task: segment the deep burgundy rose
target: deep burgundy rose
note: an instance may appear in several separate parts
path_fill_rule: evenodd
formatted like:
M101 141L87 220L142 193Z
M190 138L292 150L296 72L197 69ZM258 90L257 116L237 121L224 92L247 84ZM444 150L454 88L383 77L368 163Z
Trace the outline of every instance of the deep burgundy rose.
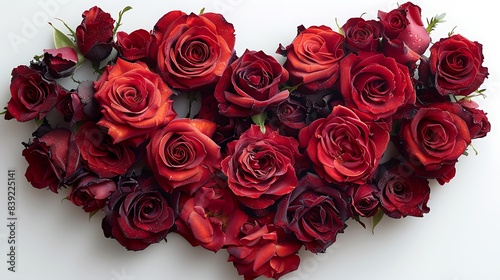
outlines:
M356 186L353 192L351 205L357 215L364 217L370 217L375 215L378 209L379 204L379 200L376 196L376 193L378 193L378 189L376 185L372 184L361 184L363 185Z
M43 119L48 112L55 106L58 98L58 86L43 79L41 73L32 69L27 66L22 65L13 69L11 75L12 75L10 87L11 98L7 106L7 111L4 118L8 120L14 118L20 122L24 122L35 119Z
M80 25L75 29L76 43L78 49L84 57L92 61L101 61L109 56L113 48L113 39L114 21L109 13L104 12L101 8L95 6L82 13L83 20Z
M28 163L28 167L25 174L27 181L31 183L33 187L40 189L48 187L53 192L57 193L59 188L76 180L81 173L81 166L79 150L69 130L62 128L57 128L50 131L39 138L34 138L31 143L25 144L25 148L22 153Z
M338 77L339 62L344 56L344 36L334 31L329 27L323 26L311 26L307 28L303 26L298 26L298 34L289 46L285 48L278 49L278 53L286 55L286 61L283 66L290 72L290 83L294 85L301 85L301 89L304 93L320 91L331 88L335 83Z
M157 74L150 71L145 63L139 62L131 63L119 58L114 66L108 66L103 74L95 84L96 91L95 96L100 105L101 111L103 115L98 124L108 129L108 134L112 137L114 142L117 143L127 140L131 140L136 146L148 138L149 133L165 125L176 116L172 106L172 101L170 98L172 91Z
M215 123L201 119L176 118L162 129L153 134L150 142L147 146L147 161L161 187L168 192L180 187L189 192L194 192L211 178L215 170L219 168L221 157L220 148L211 138L215 130Z
M400 130L401 148L407 155L408 163L415 168L417 175L428 178L444 178L441 182L450 180L455 173L454 168L455 164L471 142L471 138L467 124L461 117L452 111L456 109L452 103L441 105L438 102L437 106L420 108L413 118L402 120Z
M410 216L422 217L426 213L430 211L427 205L430 194L430 189L428 180L417 176L411 170L407 169L397 161L390 161L381 166L377 179L377 186L380 191L376 194L380 201L380 206L385 214L393 218L400 218Z
M169 205L165 197L160 188L156 186L152 178L141 178L137 180L133 179L123 179L118 183L118 188L111 196L104 209L106 215L102 222L103 231L105 236L114 238L123 246L128 250L136 251L145 249L150 245L159 242L165 238L171 228L174 224L174 211Z
M442 95L453 94L466 96L478 89L488 75L488 68L483 66L483 60L482 45L477 42L473 42L458 34L443 38L439 41L433 44L430 48L430 56L429 58L430 70L434 78L434 82L437 89Z
M78 62L78 57L76 51L71 47L64 47L57 49L44 49L43 61L46 66L49 76L53 79L69 76L73 74L75 69Z
M100 178L96 176L92 175L88 175L81 178L73 187L68 197L69 200L74 204L82 207L85 212L93 212L103 208L107 200L114 191L116 191L116 183L112 180L108 178Z
M135 155L133 150L122 142L122 143L113 144L110 136L99 126L95 122L87 121L77 130L75 137L76 142L80 149L82 158L88 169L92 171L100 177L102 178L119 176L125 174L135 161Z
M206 249L216 252L226 245L235 243L239 232L239 228L247 221L248 217L239 207L228 188L217 188L212 181L202 187L192 196L185 194L181 194L179 218L176 221L176 231L188 240L192 246L196 246L200 245Z
M187 90L196 89L216 83L228 65L234 51L235 37L233 25L227 22L221 14L211 13L205 13L198 15L192 13L188 15L180 11L171 11L163 16L156 24L153 31L153 38L150 48L150 55L157 63L158 70L169 85L175 88Z
M306 249L314 253L324 252L329 246L335 242L337 234L342 232L347 225L345 223L350 216L350 211L348 202L343 198L340 192L333 185L329 184L315 174L309 173L302 177L294 191L286 196L278 203L275 220L275 224L282 227L286 230L290 231L304 244Z
M275 200L286 194L290 193L297 185L298 181L296 174L295 165L300 156L298 149L298 144L296 140L290 137L281 136L278 132L268 127L262 133L259 126L253 125L236 140L232 141L228 145L227 157L222 160L221 165L222 171L228 178L228 186L243 204L252 209L264 209L275 203Z
M280 85L288 80L288 72L278 63L274 57L268 55L261 51L253 51L245 50L242 56L232 63L223 74L215 89L214 95L219 103L219 112L223 115L230 117L247 117L261 113L269 107L277 105L289 97L289 90L280 90Z
M342 105L337 105L333 109L330 115L325 118L319 118L301 130L299 134L300 146L306 148L306 152L312 163L315 170L319 176L330 182L341 184L347 183L364 184L374 173L389 141L389 129L387 123L383 122L378 123L368 120L368 117L354 111Z
M84 119L93 120L97 120L100 116L100 107L97 101L94 96L96 91L95 90L93 81L88 80L86 81L79 82L76 92L80 102L83 106L82 110L86 118Z
M416 93L407 67L396 62L393 58L387 57L382 54L369 52L359 52L359 54L350 54L341 61L340 66L340 90L347 106L351 108L355 108L362 112L370 115L376 120L393 116L399 110L407 105L414 104L416 100Z
M301 246L298 242L288 241L282 230L272 224L261 225L255 221L253 222L249 221L242 226L238 245L228 246L227 250L229 254L228 261L231 261L240 275L244 275L245 280L252 280L260 276L277 279L286 274L297 269L301 260L297 254Z
M87 120L91 118L85 114L84 110L85 104L83 104L81 99L77 91L73 90L74 91L68 91L61 87L58 87L58 100L56 106L57 111L63 116L63 121L70 123L70 126L74 126L77 122Z
M485 137L491 130L491 125L487 117L487 113L479 109L479 105L475 102L471 100L466 99L462 99L458 102L462 107L462 108L469 112L472 116L472 117L469 123L468 121L469 131L472 139L481 138Z
M373 52L378 50L380 43L380 39L383 33L383 25L379 21L371 20L367 20L360 18L353 17L353 18L348 19L346 23L340 28L344 34L346 42L346 46L349 50L354 52L361 51L366 51Z
M142 59L148 57L148 46L150 42L150 34L147 30L141 29L137 29L129 34L125 32L121 31L116 33L116 48L120 57L128 61L134 61Z
M400 56L406 51L410 51L420 56L426 51L430 43L430 37L422 21L421 11L420 7L410 2L408 2L401 5L397 8L387 13L388 12L378 11L378 17L384 28L384 35L389 40L384 42L384 49L389 45L397 44L403 47L400 51Z

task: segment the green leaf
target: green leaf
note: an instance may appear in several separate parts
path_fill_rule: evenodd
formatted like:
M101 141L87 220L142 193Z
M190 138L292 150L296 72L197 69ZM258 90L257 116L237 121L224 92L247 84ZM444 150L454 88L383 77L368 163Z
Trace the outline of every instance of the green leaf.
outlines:
M34 120L37 127L40 127L44 122L44 121L37 118L34 119Z
M438 23L442 23L445 22L444 17L446 16L446 12L431 18L430 21L428 18L427 21L428 26L426 28L427 33L429 34L434 30Z
M126 6L123 10L119 12L118 18L117 22L113 31L113 35L115 35L118 29L122 24L121 22L123 14L128 11L132 9L132 7L128 6Z
M93 216L99 212L99 210L95 210L89 213L89 222Z
M372 234L374 234L374 230L375 228L380 222L384 216L384 214L382 210L380 209L379 208L377 212L373 217Z
M262 113L255 115L251 116L252 121L257 125L259 125L260 129L263 134L265 134L266 130L265 125L265 121L267 116L266 112L262 112Z
M199 15L202 15L205 11L205 7L204 7L200 10Z
M53 27L54 31L54 44L56 48L71 47L76 50L76 47L74 43L68 36L63 33L58 29L51 23L48 23Z

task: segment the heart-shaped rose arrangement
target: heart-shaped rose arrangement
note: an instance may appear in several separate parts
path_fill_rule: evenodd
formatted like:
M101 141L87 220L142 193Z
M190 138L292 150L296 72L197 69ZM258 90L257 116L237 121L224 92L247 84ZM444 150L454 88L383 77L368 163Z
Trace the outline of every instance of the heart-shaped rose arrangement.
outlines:
M127 249L137 251L164 240L171 232L179 233L192 244L215 252L224 248L241 276L248 280L263 276L276 279L299 267L298 251L303 247L314 254L324 252L345 229L347 220L373 216L374 226L384 215L394 218L421 216L428 212L429 180L435 179L442 185L455 176L455 164L474 139L486 136L491 127L486 115L471 98L483 93L479 88L489 73L483 65L482 45L455 33L430 45L430 32L443 17L432 18L427 28L423 26L420 7L408 2L389 12L378 11L378 19L350 18L337 32L326 26L298 26L298 34L289 44L276 46L285 63L262 51L248 50L236 55L234 28L221 14L204 12L199 14L170 11L160 18L151 30L139 29L129 33L117 30L128 7L121 11L117 22L97 6L83 12L83 21L67 36L55 28L55 48L46 50L31 63L13 68L6 118L23 122L37 119L40 125L22 152L28 163L26 178L37 189L47 188L56 194L60 188L69 188L68 200L91 214L103 211L102 227L105 236L113 238ZM91 66L97 71L95 79L74 83L75 90L63 85L76 71ZM187 116L180 116L174 108L173 96L188 108ZM201 109L191 112L193 102L199 102Z

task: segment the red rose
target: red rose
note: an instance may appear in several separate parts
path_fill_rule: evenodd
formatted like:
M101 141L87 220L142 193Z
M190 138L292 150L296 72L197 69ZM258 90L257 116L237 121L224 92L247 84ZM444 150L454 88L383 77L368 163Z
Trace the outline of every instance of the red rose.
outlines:
M27 181L31 183L33 187L40 189L47 187L53 192L57 193L59 188L67 184L71 184L80 174L80 167L81 167L79 150L69 130L61 128L55 128L39 138L35 138L30 144L25 144L25 148L22 153L28 163L28 167L25 174Z
M298 181L294 167L296 159L299 157L298 144L293 138L282 136L270 128L266 128L265 133L262 133L259 126L254 125L242 134L238 140L231 141L228 145L228 156L222 160L221 165L222 171L228 178L228 186L243 204L253 209L264 209L275 203L275 200L286 194L290 193L297 185Z
M213 182L210 182L208 186L204 186L197 191L192 197L181 193L181 197L179 217L176 221L176 231L188 240L191 245L195 246L199 245L207 249L215 252L219 250L225 245L234 243L239 232L236 232L248 218L246 214L240 209L238 204L233 199L232 194L228 188L219 188L212 186Z
M165 238L171 228L174 224L174 212L159 188L154 184L154 180L149 179L124 179L118 184L118 188L111 196L108 202L104 208L105 216L102 222L102 226L105 236L114 238L123 246L128 250L137 251L145 249L150 245L159 242Z
M128 61L134 61L142 59L148 57L148 51L147 47L150 42L150 33L146 30L142 29L138 29L128 34L126 32L120 31L116 33L116 48L118 52L120 57Z
M377 179L377 186L380 191L376 194L380 201L380 206L385 214L393 218L399 218L409 216L421 217L430 210L427 206L430 194L430 189L428 180L417 176L410 170L405 170L404 165L397 161L389 161L381 167Z
M475 102L471 100L465 98L458 101L458 102L462 107L464 109L471 114L471 120L468 124L471 137L471 139L482 138L486 136L490 132L491 128L491 124L488 119L487 113L479 109L479 105Z
M360 118L361 115L344 106L338 105L333 108L331 113L328 117L318 119L300 131L299 136L300 146L306 148L306 152L312 163L314 168L318 175L328 181L341 184L346 183L364 184L373 174L386 148L389 141L389 129L387 124L383 122L379 123L365 120Z
M350 54L341 61L340 66L340 90L347 106L353 108L370 115L374 119L389 118L406 105L414 104L416 100L416 93L407 67L396 62L393 58L387 57L382 54L367 52L359 52L359 54Z
M431 46L430 51L429 63L431 72L434 77L434 83L437 89L442 95L453 94L466 96L478 89L488 75L488 68L483 66L483 60L482 45L477 42L473 42L460 35L456 34L449 37L443 38Z
M290 231L304 244L306 249L314 253L324 252L329 246L335 242L337 234L342 232L347 225L345 223L350 216L349 205L338 190L333 186L317 176L311 173L307 173L299 182L297 187L280 201L277 207L275 222L276 225Z
M113 39L114 21L109 13L104 12L101 8L95 6L81 14L83 19L80 25L75 29L76 40L76 44L79 50L83 55L86 58L92 61L101 61L108 57L113 48Z
M384 28L384 34L387 39L383 43L384 50L392 45L396 45L400 47L399 52L391 54L390 56L394 56L403 55L408 52L414 53L418 56L423 55L430 43L430 37L426 30L425 26L423 25L420 7L410 2L408 2L401 5L397 8L387 13L382 11L378 11L378 17ZM403 62L398 60L398 62L403 63Z
M7 111L4 118L8 120L14 118L20 122L25 122L34 119L43 119L48 112L54 107L57 101L58 95L57 96L58 87L56 84L50 83L43 79L41 73L26 66L21 65L12 70L12 77L10 86L11 98L7 106Z
M47 71L51 79L55 79L69 76L73 74L75 69L78 62L78 57L76 51L71 47L64 47L57 49L44 49L43 62L47 69Z
M417 175L428 178L443 178L444 181L449 181L455 172L454 169L455 164L471 142L471 138L467 124L461 117L453 112L454 108L453 104L438 105L443 108L433 107L426 107L420 108L413 118L402 120L399 134L402 142L402 147L409 160L409 164L414 167Z
M133 150L122 142L122 143L113 144L111 138L103 129L93 122L87 121L78 129L75 138L76 142L80 148L82 158L86 164L87 167L101 178L108 177L113 177L125 174L135 161L135 155Z
M107 200L114 191L116 191L116 183L112 180L108 178L99 178L95 176L91 175L86 176L81 178L73 187L68 197L69 200L74 204L82 207L85 212L91 212L96 211L103 208Z
M298 34L291 44L284 49L278 50L278 53L286 54L286 61L283 66L290 72L290 82L294 85L302 85L301 89L305 92L313 92L331 88L335 83L338 77L339 62L344 56L344 36L334 31L330 27L324 26L313 26L306 28L298 26Z
M172 121L162 129L156 132L147 146L147 161L161 187L168 192L180 187L191 192L195 191L209 180L213 175L214 170L218 168L221 157L220 148L211 138L215 130L215 123L206 120L178 118Z
M378 209L379 201L375 194L379 192L378 191L377 186L372 184L364 184L354 187L352 198L352 207L357 215L364 217L370 217L375 215Z
M215 84L218 80L228 65L234 51L235 38L233 25L227 22L222 15L214 13L205 13L198 15L193 13L187 15L179 11L172 11L163 16L156 24L153 31L153 40L150 47L150 55L157 63L158 70L166 82L174 88L189 90Z
M95 84L96 91L95 96L100 105L103 116L98 124L108 129L108 133L116 143L131 139L136 146L147 138L149 133L165 125L176 116L170 98L172 94L171 90L158 75L150 71L144 63L140 62L131 63L119 58L114 66L108 66L105 72Z
M278 63L274 57L267 55L261 51L252 51L246 50L243 55L231 64L226 70L222 76L215 89L214 95L219 103L219 112L223 115L230 117L247 117L261 113L269 107L277 105L288 98L289 94L288 90L281 90L279 86L288 80L288 72Z
M271 224L261 226L257 221L246 223L242 226L238 245L229 246L227 250L230 255L228 261L232 261L239 274L244 276L246 280L252 280L260 276L277 279L286 274L297 269L301 260L297 254L301 246L299 243L287 241L285 235L281 229Z
M341 28L342 32L343 32L346 39L346 47L351 51L355 52L362 51L366 51L373 52L379 50L380 39L383 33L383 25L379 21L371 20L365 20L362 18L350 18Z

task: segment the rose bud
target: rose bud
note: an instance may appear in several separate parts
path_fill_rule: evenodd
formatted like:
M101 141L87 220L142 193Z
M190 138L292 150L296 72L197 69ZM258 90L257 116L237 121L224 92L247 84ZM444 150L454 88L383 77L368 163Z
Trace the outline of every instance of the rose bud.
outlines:
M63 128L57 128L49 131L39 138L35 138L30 144L24 144L25 148L22 153L28 163L28 167L25 174L27 181L31 183L33 187L40 189L48 187L51 191L56 193L60 187L71 184L83 174L81 171L80 152L76 144L70 131Z
M146 148L147 152L147 161L159 184L166 192L172 192L174 189L182 187L187 192L193 193L213 176L214 170L219 168L221 157L220 148L211 138L215 130L215 123L201 119L178 118L173 120L167 125L153 134L149 143Z
M74 204L82 207L85 212L93 212L103 208L106 202L109 197L116 189L116 185L114 181L108 178L100 178L92 175L88 175L81 178L73 187L68 197L69 200Z
M379 201L375 194L378 192L377 186L372 184L365 184L356 186L352 197L352 207L357 215L364 217L370 217L375 215L378 209Z
M356 108L356 109L371 116L375 120L389 118L406 106L414 104L416 100L416 93L407 67L396 62L393 58L387 57L382 54L367 52L359 52L359 54L350 54L341 61L340 80L340 90L348 108Z
M110 136L106 133L104 129L93 122L87 120L78 130L75 136L75 140L81 151L81 157L85 163L86 167L92 171L101 178L112 177L119 176L125 174L135 161L135 155L133 150L122 142L122 143L113 144Z
M295 164L299 161L300 157L297 141L290 137L281 136L277 131L274 131L269 127L265 129L265 133L261 132L260 126L254 125L241 135L240 138L229 143L227 147L227 151L228 155L222 160L221 165L222 172L228 177L228 186L237 197L240 202L252 209L262 210L274 204L276 200L284 195L289 193L297 186L298 180L296 175Z
M150 41L150 33L146 30L142 29L138 29L128 34L126 32L120 31L116 33L116 48L120 57L128 61L134 61L143 59L148 56L147 47Z
M99 104L94 97L96 91L94 87L94 82L90 81L84 81L80 82L77 88L77 95L79 99L83 106L83 112L88 120L93 120L97 121L100 116L99 108Z
M340 184L350 183L359 184L364 184L373 174L389 142L389 128L387 123L383 122L374 122L367 116L341 105L337 105L333 109L330 115L325 118L319 118L307 126L300 130L299 135L300 146L306 149L306 154L310 159L317 174L329 182Z
M164 239L174 224L174 211L169 205L160 188L157 186L152 178L141 178L137 180L130 178L123 178L118 184L117 190L112 194L104 208L105 217L102 222L102 228L105 236L109 238L111 237L115 239L128 250L137 251L145 249L152 244L157 243Z
M77 122L82 121L88 119L83 110L84 106L81 101L76 91L68 91L60 87L58 92L58 101L56 105L57 111L63 116L63 120L70 123L70 126L74 126Z
M262 113L268 108L279 104L289 97L289 90L281 90L279 86L288 80L288 73L277 61L274 57L267 55L261 51L253 51L245 50L242 56L232 63L226 70L217 84L214 93L215 97L219 103L219 112L223 115L230 117L248 117Z
M297 269L300 263L300 259L297 253L301 247L300 243L290 240L279 227L269 224L260 225L257 221L250 221L242 225L239 237L239 245L228 246L227 250L229 254L228 261L231 261L238 271L239 275L244 275L246 280L252 280L260 276L277 279L286 274Z
M230 62L234 52L235 38L233 25L227 22L221 14L213 13L205 13L198 15L192 13L188 15L179 11L171 11L163 16L154 27L152 40L149 50L149 55L157 64L157 69L165 81L174 88L184 90L192 90L214 85L219 79Z
M304 93L311 93L329 89L334 85L338 77L339 62L344 56L344 36L334 31L330 27L324 26L313 26L306 28L299 26L297 35L290 45L285 48L281 46L276 52L286 56L286 60L283 66L290 72L290 83L293 85L301 85L300 88Z
M383 25L379 21L371 20L365 20L362 18L350 18L341 28L342 32L343 32L346 39L346 48L353 52L364 51L373 52L379 50L380 39L383 33Z
M96 62L102 61L109 56L113 48L113 39L114 21L109 13L104 12L101 8L95 6L82 13L83 20L80 25L76 28L75 35L76 33L76 44L78 49L83 56L91 61Z
M429 63L431 72L434 77L434 83L440 94L444 95L451 94L467 96L478 89L488 75L488 68L483 66L483 60L482 45L477 42L473 42L458 34L443 38L431 46L430 51Z
M107 67L104 73L95 84L96 93L95 98L98 102L103 115L98 124L108 129L108 133L113 139L114 144L124 141L129 140L131 144L137 146L148 138L150 133L165 125L169 122L176 116L170 97L173 93L171 89L166 85L159 75L149 70L146 64L141 62L128 62L122 59L118 59L115 65Z
M13 118L20 122L24 122L35 119L43 119L50 110L56 105L58 97L58 85L49 82L43 79L41 73L23 65L13 68L11 75L12 75L10 87L11 98L7 106L7 111L4 119L9 120Z
M75 69L78 62L78 57L76 51L71 47L64 47L57 49L44 49L43 61L46 66L49 75L53 79L70 76L73 74Z
M337 234L342 232L346 226L345 222L349 218L351 213L348 203L336 188L319 177L316 174L308 173L302 177L293 192L285 196L279 203L276 211L275 224L282 227L287 231L291 231L305 246L306 249L314 253L324 252L329 246L335 242Z
M472 116L471 122L468 123L470 135L471 135L471 139L482 138L486 136L491 130L491 125L487 117L487 113L479 109L479 105L475 102L471 100L466 99L462 99L457 102L462 106L462 108L469 112Z
M430 211L427 205L430 194L430 189L428 180L417 176L398 161L392 160L380 166L377 178L377 186L380 191L376 194L380 201L380 206L385 214L393 218L399 218L409 216L421 217Z

